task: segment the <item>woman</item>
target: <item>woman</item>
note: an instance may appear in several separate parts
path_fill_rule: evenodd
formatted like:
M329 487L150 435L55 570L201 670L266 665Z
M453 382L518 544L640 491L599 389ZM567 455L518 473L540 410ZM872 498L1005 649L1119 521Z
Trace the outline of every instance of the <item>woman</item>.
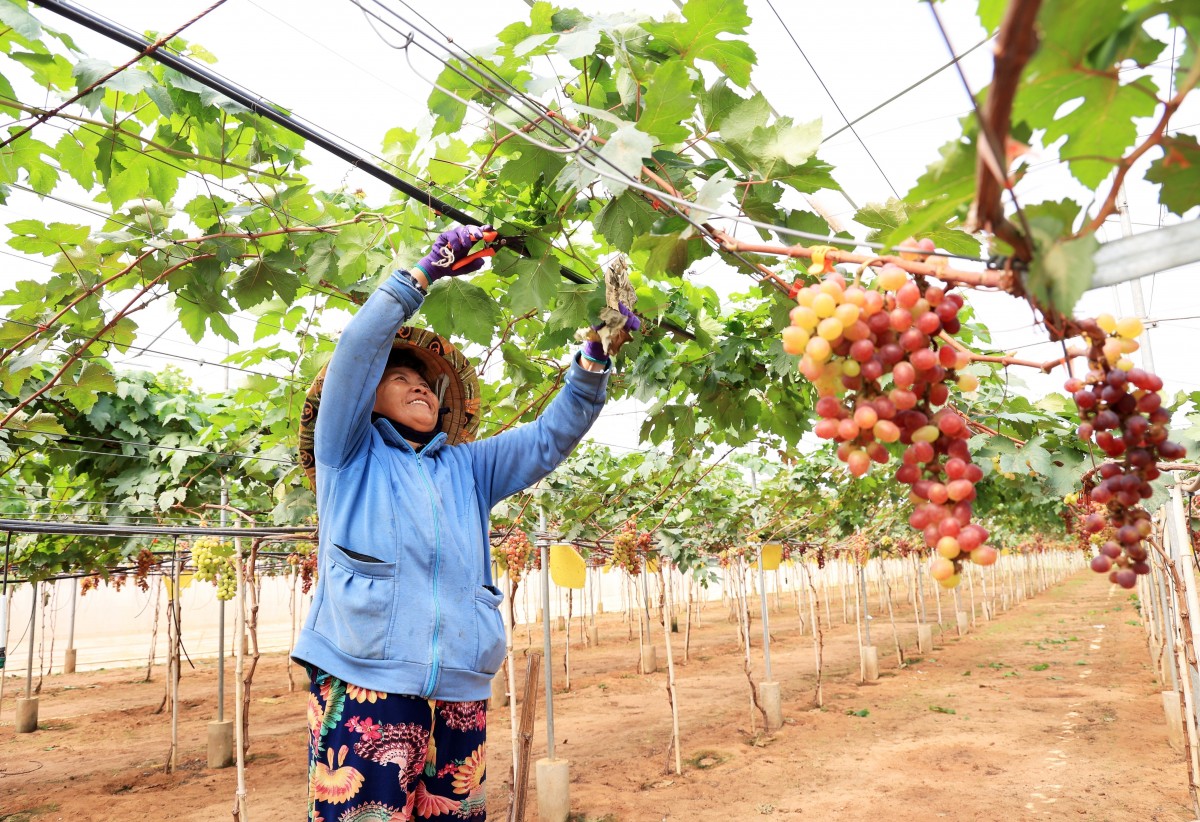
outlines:
M563 389L535 422L477 442L479 384L471 364L445 340L427 331L400 326L420 307L427 285L439 278L478 271L482 258L454 269L487 229L460 226L442 234L412 272L396 271L366 302L343 332L325 374L317 380L306 402L301 434L301 461L315 485L320 522L319 579L310 613L291 656L310 670L309 818L326 822L361 822L447 815L470 820L485 819L484 791L486 700L505 653L500 591L492 583L489 546L489 511L498 501L537 482L568 456L598 416L603 405L610 363L598 343L589 342L570 365ZM630 314L627 329L641 324Z

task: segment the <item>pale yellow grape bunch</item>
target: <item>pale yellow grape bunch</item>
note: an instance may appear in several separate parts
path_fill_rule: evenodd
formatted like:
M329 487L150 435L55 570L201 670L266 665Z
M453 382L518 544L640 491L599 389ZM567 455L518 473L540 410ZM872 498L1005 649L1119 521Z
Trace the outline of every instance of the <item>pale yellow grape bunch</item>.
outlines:
M1135 352L1140 348L1136 338L1143 333L1144 328L1141 320L1135 317L1116 319L1111 314L1101 314L1096 319L1096 323L1106 334L1110 335L1103 345L1103 354L1109 365L1128 372L1135 364L1125 355Z

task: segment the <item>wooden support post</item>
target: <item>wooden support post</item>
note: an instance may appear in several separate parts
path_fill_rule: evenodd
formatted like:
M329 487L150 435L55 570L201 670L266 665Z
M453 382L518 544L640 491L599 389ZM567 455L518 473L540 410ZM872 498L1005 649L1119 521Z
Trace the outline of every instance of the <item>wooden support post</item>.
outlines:
M516 782L514 786L512 807L507 822L524 822L528 788L529 768L536 716L536 704L542 660L542 654L537 651L530 651L527 656L527 668L523 696L520 704L521 708L519 736L520 754L516 769Z

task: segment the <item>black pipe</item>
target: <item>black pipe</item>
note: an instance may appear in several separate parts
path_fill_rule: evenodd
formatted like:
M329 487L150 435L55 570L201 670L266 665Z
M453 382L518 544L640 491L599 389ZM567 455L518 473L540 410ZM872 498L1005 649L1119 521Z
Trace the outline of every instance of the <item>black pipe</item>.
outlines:
M440 200L424 190L378 167L337 143L328 136L296 120L265 99L224 79L186 58L160 48L149 52L147 56L223 94L256 114L265 118L333 153L337 157L434 210L466 225L482 225L480 220ZM84 9L59 0L30 0L34 4L55 13L134 50L144 53L154 42Z

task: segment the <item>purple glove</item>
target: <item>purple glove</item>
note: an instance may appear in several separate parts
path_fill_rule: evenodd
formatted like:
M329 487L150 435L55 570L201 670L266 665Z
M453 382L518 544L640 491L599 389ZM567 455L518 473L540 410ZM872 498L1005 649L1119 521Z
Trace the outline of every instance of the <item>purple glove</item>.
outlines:
M584 344L581 351L585 357L598 362L603 362L607 360L608 356L601 341L588 339ZM619 311L626 319L624 330L630 333L640 330L641 320L623 303L619 303ZM598 330L603 327L603 323L592 326L592 330Z
M491 226L458 226L441 233L436 239L430 252L416 264L425 275L430 284L442 277L468 274L479 270L483 265L484 260L482 255L456 268L455 264L471 256L471 248L484 237L484 232L492 231Z

